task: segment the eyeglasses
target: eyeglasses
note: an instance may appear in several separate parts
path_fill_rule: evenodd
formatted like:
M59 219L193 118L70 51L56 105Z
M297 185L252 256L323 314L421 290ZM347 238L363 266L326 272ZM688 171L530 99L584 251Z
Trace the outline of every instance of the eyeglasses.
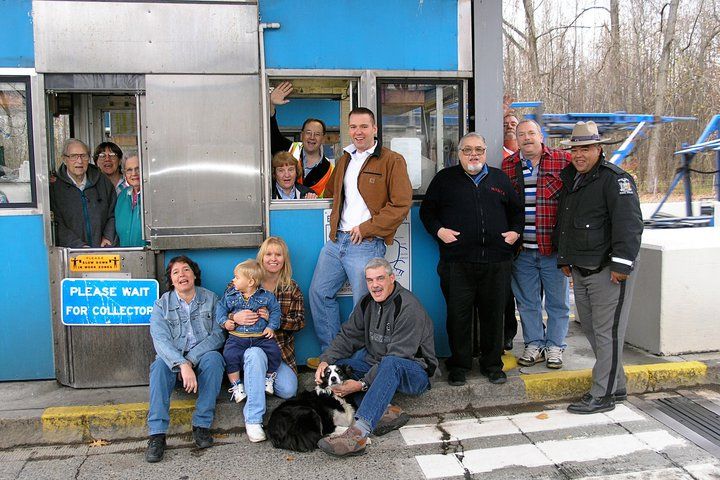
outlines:
M307 130L302 132L305 136L313 138L315 137L320 138L324 135L322 132L318 132L308 131Z
M114 159L118 156L116 153L108 153L110 154L103 153L99 153L97 158L104 159L107 157Z
M70 158L74 160L87 160L89 157L89 155L84 153L81 153L77 154L63 155L67 158Z
M464 154L464 155L469 156L473 154L481 155L485 154L487 148L483 147L465 147L459 150Z

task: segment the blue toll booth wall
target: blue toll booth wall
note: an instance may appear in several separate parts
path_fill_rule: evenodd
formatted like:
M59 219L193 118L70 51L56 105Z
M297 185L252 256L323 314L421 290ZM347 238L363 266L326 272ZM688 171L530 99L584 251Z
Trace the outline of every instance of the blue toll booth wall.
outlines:
M42 214L14 215L7 209L0 217L0 231L3 259L0 263L0 304L2 311L0 318L0 381L13 380L54 378L54 370L48 262L48 255L45 240ZM30 68L34 66L33 32L31 10L32 0L1 0L0 5L0 76L4 69Z

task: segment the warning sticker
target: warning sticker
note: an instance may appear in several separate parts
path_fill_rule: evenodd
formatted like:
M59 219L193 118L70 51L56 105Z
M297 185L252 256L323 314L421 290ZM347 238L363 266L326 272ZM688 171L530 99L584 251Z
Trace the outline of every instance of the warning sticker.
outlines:
M87 271L116 272L121 271L121 264L120 255L116 254L107 254L105 255L79 255L70 259L70 270L74 272Z

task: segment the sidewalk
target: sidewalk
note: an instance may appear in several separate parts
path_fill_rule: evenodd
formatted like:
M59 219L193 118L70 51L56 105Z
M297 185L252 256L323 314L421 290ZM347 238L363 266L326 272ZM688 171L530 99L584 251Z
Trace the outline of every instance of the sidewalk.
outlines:
M56 381L0 382L0 448L31 444L59 444L146 437L147 386L136 387L93 389L76 389L60 386ZM412 416L434 415L478 408L577 398L590 388L590 369L595 361L592 352L577 323L571 321L564 358L565 366L560 370L548 370L543 363L530 367L518 367L513 356L522 354L522 336L518 334L513 351L504 357L509 381L503 385L492 385L475 370L469 374L467 385L460 387L450 387L445 378L436 378L430 391L419 398L399 396L396 402ZM627 345L623 353L629 393L641 393L692 385L720 383L720 352L659 357ZM215 432L237 431L243 427L241 406L229 402L227 392L221 392L213 428ZM190 430L194 396L176 392L171 407L171 434L186 433ZM306 369L301 372L300 389L314 386L312 374ZM268 411L272 410L281 400L274 397L268 400Z

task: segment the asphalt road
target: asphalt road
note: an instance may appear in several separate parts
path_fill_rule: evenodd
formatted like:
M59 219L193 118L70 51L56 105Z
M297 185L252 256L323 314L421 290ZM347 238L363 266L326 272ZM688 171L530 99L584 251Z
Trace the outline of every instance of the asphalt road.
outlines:
M413 479L436 478L529 479L576 479L641 480L720 479L720 460L640 410L635 396L612 412L587 416L568 415L563 404L532 405L501 409L464 410L451 415L416 418L403 429L373 440L365 456L336 460L319 451L303 454L275 450L269 443L251 444L243 433L216 437L216 446L205 450L194 449L189 437L173 437L162 463L148 464L144 460L145 441L123 442L100 445L21 447L0 451L0 479L19 479L239 479ZM707 397L720 406L720 394L707 390Z

